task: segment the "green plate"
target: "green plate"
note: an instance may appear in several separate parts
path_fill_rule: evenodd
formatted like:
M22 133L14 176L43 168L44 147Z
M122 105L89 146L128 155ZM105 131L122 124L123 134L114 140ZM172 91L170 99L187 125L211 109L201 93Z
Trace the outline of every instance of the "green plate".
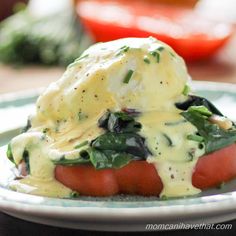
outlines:
M113 231L146 231L146 224L189 224L202 223L206 224L226 221L236 218L236 181L232 181L228 183L221 189L212 189L204 192L197 196L187 198L167 200L160 200L155 197L148 198L136 196L118 196L110 198L103 198L81 197L75 200L67 199L55 199L42 197L19 193L7 189L6 185L7 179L11 177L13 167L6 158L4 145L13 137L14 137L25 124L28 115L34 111L34 104L40 91L25 93L7 95L0 97L0 117L4 117L0 125L0 145L3 146L0 150L0 209L8 214L27 220L34 222L63 227L82 229ZM197 93L211 100L225 114L232 119L236 121L236 85L231 84L203 82L193 82L194 89Z

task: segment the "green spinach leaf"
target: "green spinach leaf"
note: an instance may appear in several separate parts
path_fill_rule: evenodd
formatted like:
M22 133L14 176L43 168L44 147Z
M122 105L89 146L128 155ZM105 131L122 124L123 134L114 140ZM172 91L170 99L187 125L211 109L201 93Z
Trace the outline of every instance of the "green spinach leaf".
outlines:
M148 153L149 153L148 150L145 145L145 140L140 135L133 133L116 133L108 132L102 135L101 135L94 140L92 141L91 146L94 148L101 150L111 150L119 152L124 152L143 158L147 157Z
M203 138L205 145L205 149L206 153L210 153L212 152L220 149L236 142L236 131L235 127L229 130L225 130L219 127L217 124L211 123L206 115L206 111L202 112L203 110L199 108L198 110L196 109L191 109L191 107L186 111L182 112L181 115L195 126L198 130L199 135Z
M99 127L103 128L111 132L121 133L128 132L138 132L141 128L141 123L135 121L134 116L138 113L133 113L132 115L126 112L111 112L109 111L103 115L98 121Z

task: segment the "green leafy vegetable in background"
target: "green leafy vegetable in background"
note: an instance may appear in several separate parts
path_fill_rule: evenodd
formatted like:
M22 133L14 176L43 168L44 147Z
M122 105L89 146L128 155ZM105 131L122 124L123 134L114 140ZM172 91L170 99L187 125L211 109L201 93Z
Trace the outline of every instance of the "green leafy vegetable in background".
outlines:
M27 9L26 9L10 17L1 23L0 28L0 61L7 63L11 63L20 65L27 63L41 63L47 65L57 64L66 66L72 62L81 54L81 52L91 44L90 40L76 20L72 12L65 12L59 13L42 18L39 19L32 16Z

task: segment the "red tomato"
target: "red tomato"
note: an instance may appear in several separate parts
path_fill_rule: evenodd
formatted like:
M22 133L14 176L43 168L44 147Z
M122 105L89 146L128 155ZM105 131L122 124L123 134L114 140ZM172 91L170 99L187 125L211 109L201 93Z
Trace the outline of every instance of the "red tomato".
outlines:
M92 166L87 165L69 166L65 166L57 165L55 171L55 176L57 180L73 190L78 191L81 195L98 196L109 196L114 195L120 193L135 194L152 196L153 195L159 195L162 189L162 184L161 180L156 171L154 166L150 164L145 161L133 161L126 166L122 168L118 169L111 169L97 170Z
M78 191L81 195L98 196L109 196L114 195L119 193L119 190L116 178L113 169L96 170L94 167L87 165L72 166L68 167L58 165L55 170L55 175L56 179L68 187L75 191Z
M214 152L210 154L204 156L200 158L195 167L195 170L192 177L192 182L195 187L202 189L218 186L223 182L226 182L236 177L236 144L234 144Z
M97 170L92 166L88 165L68 166L56 166L55 172L55 176L57 180L66 186L78 192L82 195L97 196L111 196L119 193L134 194L148 196L159 195L163 187L161 180L154 166L144 161L133 161L124 167L119 169L111 169ZM222 183L230 180L236 177L236 143L220 150L204 156L198 159L192 178L192 182L195 187L202 189L213 187L216 187Z
M155 196L159 195L163 187L161 180L155 168L152 164L150 164L145 161L134 161L122 168L118 169L115 170L115 174L117 179L118 184L120 193L133 194L143 195L150 196Z
M92 34L96 41L101 41L103 42L125 37L145 37L152 36L168 44L176 50L176 52L189 61L197 60L209 57L213 54L226 43L232 34L232 26L225 24L212 22L208 20L199 17L193 10L177 7L169 7L162 5L153 4L142 2L137 2L130 4L130 1L92 1L79 1L77 7L77 12L80 17L83 24Z

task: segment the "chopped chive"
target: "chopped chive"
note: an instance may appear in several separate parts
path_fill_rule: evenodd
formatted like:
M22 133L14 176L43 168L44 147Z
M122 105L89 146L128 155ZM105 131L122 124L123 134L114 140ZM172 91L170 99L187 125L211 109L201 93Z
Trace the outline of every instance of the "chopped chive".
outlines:
M171 139L167 134L163 133L163 137L167 140L168 144L168 146L174 146L172 140Z
M204 138L202 136L196 135L191 135L191 134L187 136L187 139L193 141L200 142L200 143L204 141Z
M86 139L86 141L82 142L74 147L74 149L77 149L82 147L88 144L89 143Z
M123 52L127 52L128 51L130 47L128 46L124 46L120 48Z
M157 52L155 51L153 51L149 53L151 54L151 55L155 57L157 54Z
M123 82L124 83L128 84L134 72L133 70L129 70L124 79Z
M130 48L131 47L125 45L121 47L120 50L116 55L117 56L121 55L122 53L127 52Z
M156 58L156 59L159 64L160 60L160 55L161 54L157 53Z
M188 108L188 111L193 112L191 111L196 112L197 112L205 116L210 117L212 114L211 110L210 112L209 109L207 107L203 106L192 106Z
M148 57L146 55L143 60L145 63L150 64L150 61Z
M187 96L188 95L190 91L190 87L186 84L184 87L183 91L182 92L183 95Z
M180 121L170 122L165 122L164 125L169 126L173 126L185 123L188 121L186 120L178 120Z
M77 198L79 195L79 193L75 191L72 191L70 194L70 198Z
M159 52L160 52L164 50L165 48L162 46L157 49Z
M158 64L160 61L160 53L156 51L151 51L150 53L152 56L156 58Z

